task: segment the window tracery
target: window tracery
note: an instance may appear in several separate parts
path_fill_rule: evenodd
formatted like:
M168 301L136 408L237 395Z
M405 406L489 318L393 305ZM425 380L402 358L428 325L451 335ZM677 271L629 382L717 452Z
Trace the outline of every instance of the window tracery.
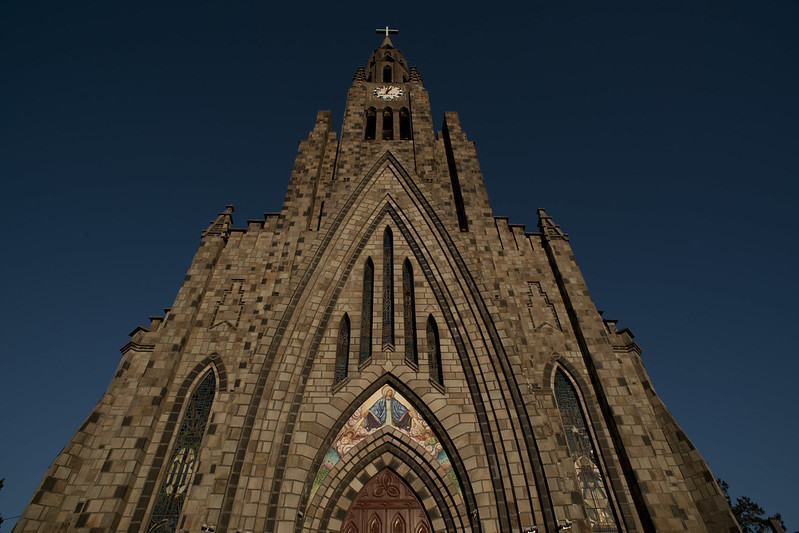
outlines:
M164 479L155 502L150 522L147 529L148 533L171 533L176 531L183 504L189 489L191 479L196 469L198 452L205 432L216 389L216 380L213 372L209 371L197 387L190 398L180 426Z
M615 533L619 530L609 496L608 488L601 471L597 454L577 392L571 381L562 369L558 369L555 374L554 385L555 398L559 409L569 449L573 461L584 504L594 532Z

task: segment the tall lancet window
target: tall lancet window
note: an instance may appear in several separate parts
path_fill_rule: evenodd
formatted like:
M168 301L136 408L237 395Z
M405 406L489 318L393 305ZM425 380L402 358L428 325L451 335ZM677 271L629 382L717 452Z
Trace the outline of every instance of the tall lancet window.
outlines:
M345 313L340 322L338 334L335 367L335 374L334 383L336 384L342 381L347 377L349 358L350 332L350 321L348 315Z
M407 108L403 107L400 111L400 140L408 140L412 139L412 133L410 119L410 114Z
M180 426L164 479L155 502L151 519L147 531L151 533L171 533L176 531L183 504L186 498L192 477L197 467L197 457L208 420L216 389L216 381L213 372L209 371L199 384L190 398Z
M600 469L596 448L590 434L581 404L575 388L562 369L558 369L555 375L554 386L555 398L559 409L581 493L588 516L594 531L615 532L619 530L610 500L607 486Z
M405 355L406 359L416 365L418 365L418 353L415 314L414 282L411 262L406 258L403 264L403 307L404 323L405 345Z
M383 313L382 328L382 335L383 349L393 349L395 341L394 328L394 281L393 258L393 235L390 227L385 228L383 242L383 288L382 309Z
M392 82L392 67L389 65L385 65L383 68L383 82Z
M437 326L434 317L430 315L427 322L427 348L429 369L430 379L439 384L443 385L443 376L439 335Z
M359 364L363 363L371 357L372 353L372 328L373 306L374 280L374 266L371 258L368 258L364 267L362 301L362 308L360 342Z
M376 110L374 107L370 107L366 110L365 125L365 140L374 140L376 137Z
M393 123L394 125L393 116L393 110L387 107L383 110L382 133L382 140L393 140L394 138Z

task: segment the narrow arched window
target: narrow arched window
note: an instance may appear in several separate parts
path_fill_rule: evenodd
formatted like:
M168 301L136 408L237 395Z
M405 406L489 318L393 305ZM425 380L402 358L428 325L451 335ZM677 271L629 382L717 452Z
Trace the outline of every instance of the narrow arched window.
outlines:
M382 309L383 313L382 328L382 335L383 349L391 348L392 350L395 343L394 328L394 281L393 258L393 234L390 228L386 227L383 240L383 290Z
M392 82L392 67L389 65L385 65L383 68L383 82Z
M373 305L374 281L374 266L371 258L368 258L364 267L363 283L360 345L359 364L364 362L370 358L372 354L372 327Z
M365 127L365 134L364 136L365 140L374 140L376 137L376 109L373 107L371 107L366 110Z
M404 323L405 345L405 355L406 359L416 365L418 365L418 357L417 340L415 316L415 308L414 285L412 266L407 257L403 265L403 307Z
M393 112L391 108L386 108L383 110L382 137L383 140L393 140L394 136L393 127Z
M562 369L558 369L555 374L554 385L555 398L560 413L566 439L575 469L585 508L594 531L614 532L619 530L614 511L611 504L608 489L600 467L598 455L575 387Z
M348 315L345 313L340 322L338 334L335 365L335 374L334 383L336 384L342 381L347 377L349 358L350 332L350 321Z
M440 342L438 330L435 320L431 314L427 322L427 347L429 370L430 379L439 384L443 385L443 376L441 360Z
M173 450L167 465L167 469L158 494L147 530L154 532L172 532L176 531L183 504L186 498L193 475L196 470L198 453L207 424L216 389L216 381L213 371L208 371L190 397L178 431Z
M403 107L400 111L400 140L408 140L412 139L412 132L410 118L410 114L408 109Z

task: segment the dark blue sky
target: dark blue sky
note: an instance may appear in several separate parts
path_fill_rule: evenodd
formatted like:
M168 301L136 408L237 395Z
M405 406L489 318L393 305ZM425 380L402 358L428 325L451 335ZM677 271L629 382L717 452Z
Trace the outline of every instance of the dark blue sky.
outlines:
M0 515L19 515L48 465L90 412L111 378L129 331L171 304L206 225L228 203L235 204L237 225L280 208L299 139L306 138L318 109L330 109L338 125L352 75L380 42L373 29L388 24L402 31L393 41L419 69L430 95L437 128L445 110L458 111L466 134L475 141L495 214L535 229L535 208L544 207L567 232L597 306L634 332L656 390L717 475L729 481L733 496L749 495L770 513L782 512L790 532L799 529L797 376L799 355L792 339L797 330L797 202L799 198L799 4L794 1L743 1L625 2L575 1L471 4L305 3L297 7L254 1L190 2L164 7L161 2L3 2L0 6L0 169L6 225L2 272L0 368L3 437L0 441Z

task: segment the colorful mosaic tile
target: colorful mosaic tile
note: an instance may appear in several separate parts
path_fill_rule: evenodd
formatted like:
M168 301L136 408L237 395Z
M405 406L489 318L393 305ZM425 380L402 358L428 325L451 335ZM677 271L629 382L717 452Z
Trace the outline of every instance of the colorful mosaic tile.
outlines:
M439 463L460 491L460 486L452 464L440 441L427 422L409 401L388 385L373 394L360 406L355 410L339 432L328 450L316 476L308 501L309 505L324 480L340 461L346 460L349 452L368 436L387 427L393 427L412 439L423 447L428 454Z

